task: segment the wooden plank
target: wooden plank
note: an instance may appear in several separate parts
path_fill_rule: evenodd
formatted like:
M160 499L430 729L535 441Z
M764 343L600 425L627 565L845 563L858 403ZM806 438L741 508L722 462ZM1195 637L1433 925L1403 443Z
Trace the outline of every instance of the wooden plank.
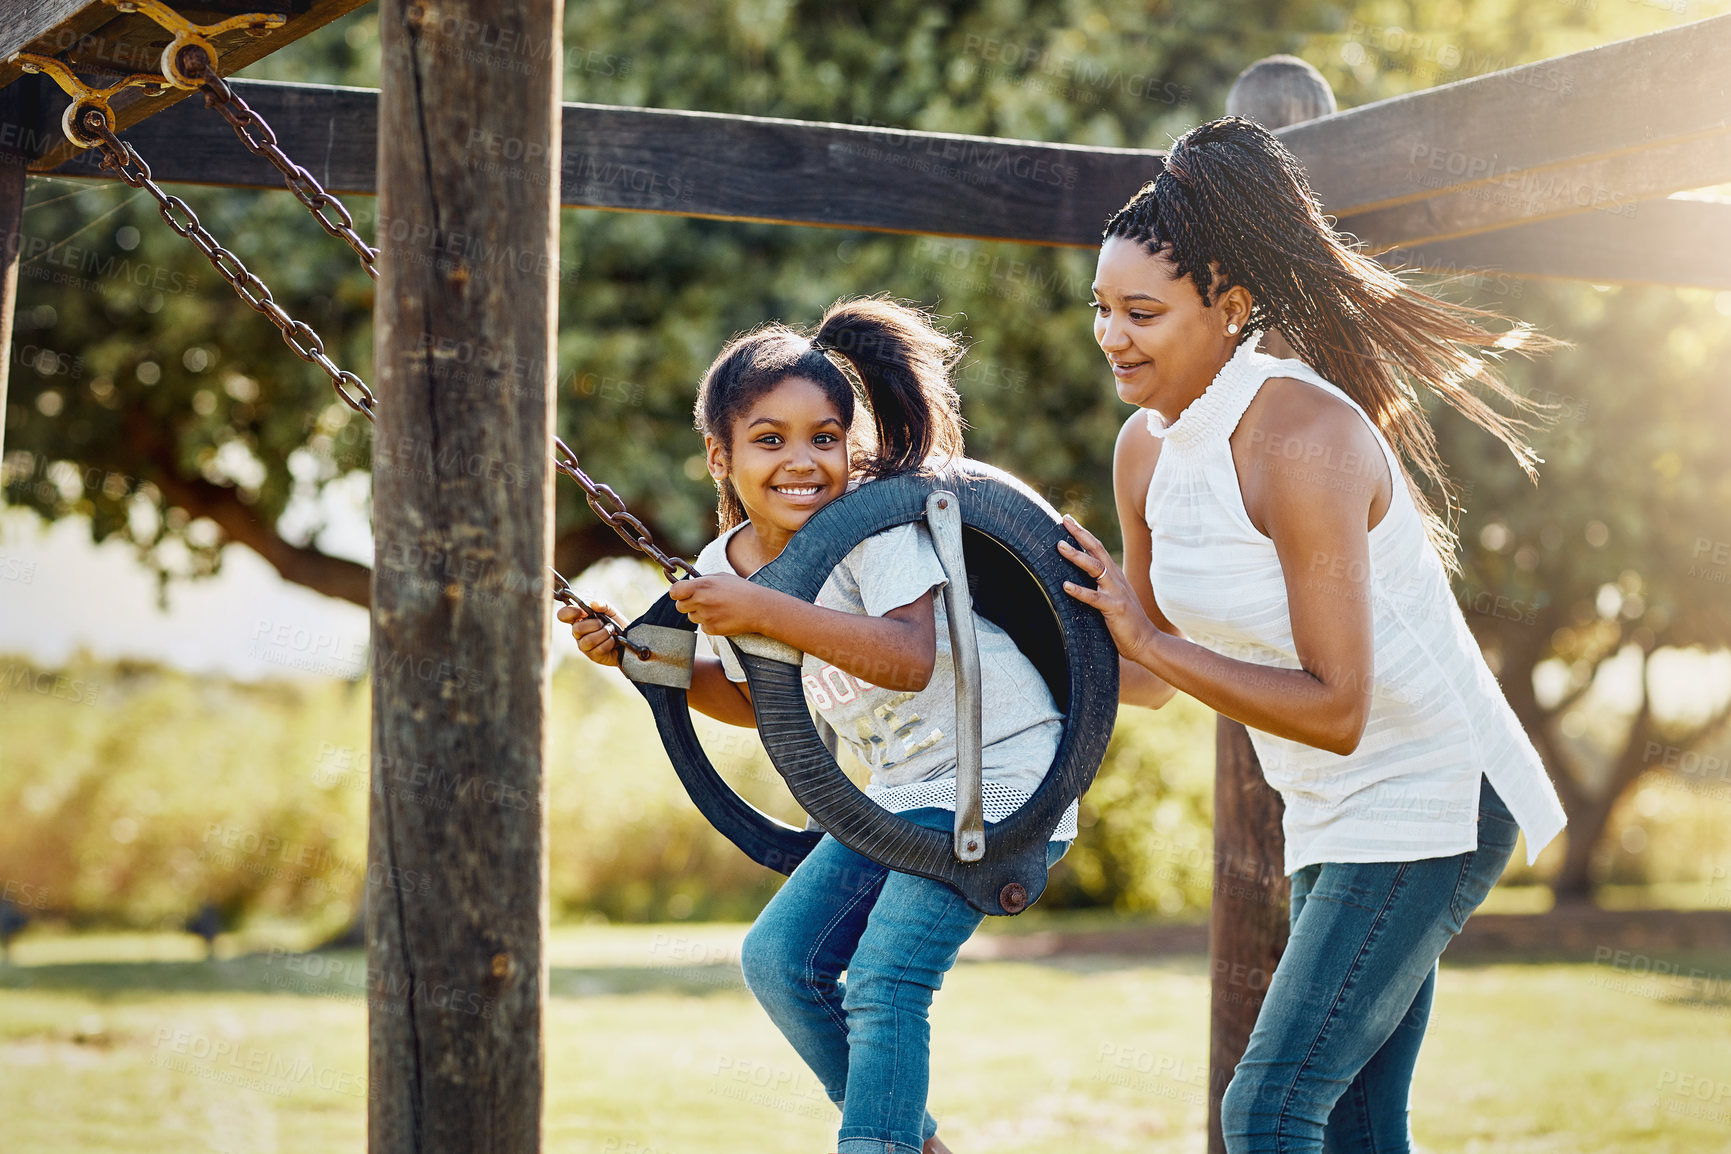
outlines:
M1440 273L1493 272L1524 278L1581 280L1602 284L1647 284L1731 290L1731 203L1684 199L1641 201L1634 216L1608 216L1590 213L1514 226L1466 237L1388 251L1378 258L1388 265L1403 264Z
M567 105L567 153L563 170L565 203L737 219L1096 247L1105 222L1142 184L1160 172L1161 154L1142 150L1093 148L1004 139L697 113Z
M12 342L22 238L22 220L25 204L28 151L23 145L28 143L25 133L0 134L0 457L4 452L4 434L6 422L9 371L13 361ZM10 126L30 123L36 116L37 90L26 86L0 91L0 125Z
M1578 278L1600 283L1647 283L1726 288L1726 212L1707 202L1663 200L1643 201L1624 214L1592 213L1510 226L1465 239L1389 251L1383 259L1444 271L1501 270L1516 276ZM749 198L655 176L652 148L646 143L666 120L686 114L568 103L564 111L566 139L583 142L566 155L561 198L569 206L689 213L695 215L870 228L869 218L832 212L827 220L807 220L755 190ZM335 192L370 195L375 188L377 91L369 89L234 80L233 85L273 124L287 150ZM195 100L137 125L126 133L165 181L280 189L280 175L240 146L226 124ZM1005 236L1015 219L992 209L977 212L971 225L946 214L935 220L905 204L898 225L907 232L945 227L963 235L1088 247L1096 243L1099 225L1085 225L1090 213L1115 211L1115 190L1058 216L1075 223L1068 231L1023 218L1019 236ZM481 139L470 149L474 163L508 168L523 162L519 144ZM1158 154L1131 152L1127 171L1097 177L1102 189L1121 184L1126 196L1159 160ZM110 178L87 152L55 170L57 174ZM940 151L950 138L937 134L906 134L908 151ZM834 128L838 152L860 144L860 129L804 124L803 130ZM753 131L772 134L785 120L754 123ZM1127 154L1105 150L1112 164ZM681 140L703 135L688 128Z
M53 53L70 47L69 33L75 39L90 31L118 21L123 30L140 18L155 27L148 18L125 15L103 0L29 0L0 9L0 61L21 50L42 51L35 45L54 44ZM235 15L255 12L296 16L306 13L316 0L198 0L194 3L174 3L170 5L196 23L210 24Z
M5 60L18 51L34 46L56 31L76 27L93 27L113 16L113 9L90 0L31 0L24 4L13 4L0 8L0 60ZM17 70L0 73L0 85L16 78Z
M1284 867L1283 802L1267 783L1245 725L1221 716L1217 718L1213 878L1209 938L1211 981L1209 1058L1209 1154L1226 1154L1220 1123L1220 1102L1242 1057L1287 940L1290 885Z
M603 105L566 104L564 134L571 143L562 166L561 203L572 206L1093 247L1103 222L1161 163L1157 153ZM276 129L286 150L335 191L368 194L375 188L376 93L366 89L235 80L234 85ZM132 127L128 135L164 181L280 188L278 173L241 148L221 119L192 101ZM522 141L483 135L463 143L465 163L506 173L523 165ZM1587 214L1586 234L1603 227L1605 237L1644 236L1644 201ZM1664 275L1669 248L1636 260L1637 267L1618 276L1618 263L1594 265L1593 279L1618 282ZM1522 242L1517 224L1500 230L1510 253L1537 251L1548 230ZM94 154L82 154L55 170L61 174L103 177ZM1355 162L1373 182L1387 166L1369 154ZM1685 269L1708 258L1697 251L1683 260L1679 283L1697 283ZM1639 252L1634 243L1604 249L1607 262L1616 251ZM1545 275L1544 266L1510 267L1510 271ZM776 179L763 179L767 163Z
M1094 247L1107 217L1159 170L1160 153L705 113L565 103L561 202L571 206ZM377 130L376 93L363 89L237 81L232 84L274 128L285 150L336 192L371 193L375 186L373 143ZM191 102L138 124L127 135L162 180L280 188L276 171L241 148L225 122ZM524 167L526 146L519 136L492 136L478 130L460 142L464 163L507 176ZM95 155L85 154L55 169L59 174L104 177Z
M1282 130L1279 135L1305 165L1313 186L1342 227L1376 248L1417 245L1590 210L1607 218L1638 215L1636 202L1731 180L1731 16L1720 17L1368 105Z
M232 80L229 85L270 124L284 150L334 192L371 195L376 192L379 90L335 86ZM283 188L282 176L268 163L245 149L228 123L200 99L177 104L123 132L150 165L158 181L238 187ZM76 152L67 160L60 151L38 163L35 169L59 175L114 179L101 165L99 151Z
M1280 131L1341 226L1377 250L1420 245L1596 209L1605 220L1638 216L1638 202L1731 180L1731 68L1730 15L1318 118ZM1104 219L1158 169L1160 153L690 112L567 104L561 202L574 206L1093 247ZM339 190L370 193L374 180L360 135L377 129L364 89L247 85L245 91L282 135L289 152L318 172L321 161ZM182 107L146 121L137 144L166 179L238 185L275 185L274 173L225 141L226 129ZM481 137L465 143L467 163L509 171L522 160L521 140ZM363 0L319 0L291 28L330 18ZM269 50L262 40L224 57L225 71ZM133 95L122 120L145 116L145 97ZM84 156L63 170L90 175L91 158ZM69 146L56 150L38 172L68 158ZM168 109L173 93L150 107Z
M552 469L558 230L554 177L559 154L560 0L442 0L436 12L416 0L383 0L379 210L384 228L374 320L379 423L373 446L375 557L372 573L373 713L367 918L369 998L368 1150L373 1154L534 1154L542 1144L547 898L545 754L551 612L545 577L552 547ZM496 70L455 38L471 20L553 44L553 54ZM535 142L537 159L510 173L470 166L462 143L473 130ZM478 346L485 357L451 355Z
M133 72L160 73L160 55L172 36L144 14L121 13L101 0L33 0L20 11L13 11L0 22L0 88L5 88L23 74L18 64L6 63L19 50L55 57L74 67L88 82L107 83ZM228 0L202 0L177 5L177 10L200 23L213 23L240 10L287 14L290 18L280 29L236 30L213 39L220 54L220 71L226 77L363 5L370 0L264 0L260 3L233 4ZM109 103L122 130L181 103L191 93L174 89L149 97L139 88L119 92ZM77 150L63 140L47 153L46 162L32 167L39 172L74 155Z

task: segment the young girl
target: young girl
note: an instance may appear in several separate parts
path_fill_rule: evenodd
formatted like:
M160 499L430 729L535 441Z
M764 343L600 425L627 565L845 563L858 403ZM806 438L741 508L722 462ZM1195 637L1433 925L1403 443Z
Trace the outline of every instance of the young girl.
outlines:
M670 596L710 639L721 659L697 658L688 700L698 710L733 725L756 725L743 672L724 637L757 632L801 649L806 700L818 718L873 771L867 792L886 808L924 826L950 831L955 803L955 684L941 589L945 575L924 524L907 524L870 536L849 552L811 604L745 580L777 555L811 515L859 482L940 463L963 452L959 400L948 378L959 348L919 313L888 301L868 299L833 305L813 338L774 323L732 340L706 373L696 403L696 420L718 490L721 534L696 559L701 577L674 583ZM930 1001L982 916L941 883L888 870L825 836L769 903L745 939L742 962L748 986L842 1111L839 1154L912 1154L945 1150L927 1109ZM987 821L1003 820L1031 796L1053 761L1063 720L1038 672L1000 628L975 613L982 679L984 811ZM613 640L572 606L559 611L592 661L618 663ZM855 391L841 368L845 362L863 385L876 435L855 434ZM1055 829L1047 858L1055 862L1076 834L1074 804Z
M1555 791L1474 641L1449 586L1453 538L1407 473L1397 449L1446 492L1430 426L1413 385L1422 384L1506 443L1529 471L1533 455L1513 423L1485 405L1471 385L1522 408L1487 362L1502 350L1547 345L1519 325L1500 336L1480 326L1501 319L1424 295L1352 248L1324 219L1299 164L1275 137L1249 121L1227 116L1189 131L1173 146L1162 174L1108 221L1094 282L1095 338L1110 362L1119 398L1138 407L1119 435L1113 475L1126 554L1122 570L1090 534L1071 526L1083 549L1059 545L1098 585L1069 591L1104 614L1122 653L1155 677L1248 726L1264 774L1284 799L1285 867L1291 878L1291 935L1219 1114L1230 1152L1408 1151L1408 1092L1444 948L1496 881L1524 829L1530 860L1565 824ZM1274 354L1255 348L1262 329Z

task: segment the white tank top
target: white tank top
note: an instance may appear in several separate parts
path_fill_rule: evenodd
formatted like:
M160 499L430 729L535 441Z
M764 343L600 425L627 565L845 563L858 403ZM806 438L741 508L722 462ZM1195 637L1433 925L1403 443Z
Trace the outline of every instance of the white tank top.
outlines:
M1264 380L1276 376L1303 380L1351 404L1377 436L1393 482L1392 504L1369 534L1374 674L1371 710L1361 741L1352 754L1340 755L1253 729L1248 730L1267 780L1284 798L1285 871L1320 862L1413 861L1475 850L1480 774L1488 778L1525 834L1529 865L1566 823L1555 789L1472 637L1392 450L1359 405L1305 364L1256 352L1253 333L1202 394L1166 428L1149 412L1149 430L1164 442L1150 482L1144 514L1152 535L1151 587L1161 612L1189 639L1222 655L1262 665L1299 669L1289 615L1285 577L1272 542L1254 527L1244 506L1229 440ZM1362 483L1376 466L1345 457L1305 460L1306 446L1295 439L1282 464L1320 483ZM1343 576L1324 571L1303 578L1346 586Z

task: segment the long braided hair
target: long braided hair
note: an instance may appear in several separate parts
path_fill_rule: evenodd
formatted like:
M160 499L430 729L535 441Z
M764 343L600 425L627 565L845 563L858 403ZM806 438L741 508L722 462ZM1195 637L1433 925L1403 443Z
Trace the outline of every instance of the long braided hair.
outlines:
M851 471L867 479L918 469L964 453L960 398L951 381L952 369L962 353L960 342L938 330L928 316L917 309L879 296L833 303L811 335L774 321L731 339L706 372L699 387L694 411L696 428L730 447L733 424L756 400L792 376L815 381L835 407L848 431ZM718 523L723 533L748 518L730 478L718 485ZM845 364L859 383L858 393L872 415L872 427L855 429L856 388L841 365Z
M1534 354L1563 344L1491 311L1451 303L1419 290L1357 249L1355 239L1334 231L1296 158L1276 137L1251 120L1229 115L1197 126L1175 141L1162 172L1107 221L1103 237L1136 240L1152 255L1166 253L1179 273L1192 279L1205 306L1212 306L1216 293L1240 284L1255 301L1246 331L1277 329L1302 361L1356 400L1403 460L1403 477L1424 517L1428 535L1450 569L1458 568L1453 520L1459 500L1438 452L1434 431L1412 384L1420 383L1505 444L1530 478L1539 459L1523 436L1548 410L1505 385L1494 363L1506 351ZM1506 416L1483 401L1478 390L1509 404L1517 416ZM1413 469L1440 494L1441 509L1417 483Z

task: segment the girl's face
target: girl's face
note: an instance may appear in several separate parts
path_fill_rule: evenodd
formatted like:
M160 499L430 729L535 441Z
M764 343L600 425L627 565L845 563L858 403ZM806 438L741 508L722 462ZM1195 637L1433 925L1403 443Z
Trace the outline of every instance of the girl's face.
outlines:
M1251 296L1239 285L1215 295L1214 306L1204 306L1193 280L1180 274L1166 253L1151 256L1137 240L1113 236L1101 246L1093 289L1095 314L1094 335L1111 365L1119 397L1132 405L1157 410L1170 421L1204 390L1235 349L1250 311ZM1225 332L1229 323L1240 326L1238 335Z
M847 429L837 408L817 383L801 375L788 378L760 397L735 421L726 446L712 435L706 435L708 468L718 482L729 477L761 541L776 551L816 510L845 493L850 474Z

